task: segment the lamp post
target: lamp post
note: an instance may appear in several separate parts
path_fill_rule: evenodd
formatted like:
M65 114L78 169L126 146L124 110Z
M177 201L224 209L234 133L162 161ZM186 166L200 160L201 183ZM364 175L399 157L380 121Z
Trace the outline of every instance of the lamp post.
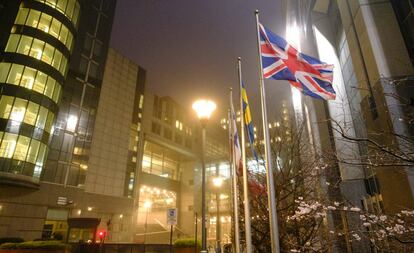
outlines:
M202 244L201 253L207 253L207 249L206 218L206 182L205 156L205 148L206 130L206 126L208 121L211 116L212 112L216 109L216 104L210 100L202 99L194 102L192 107L196 112L201 124L202 128L202 145L201 149L202 175L202 223L201 221L202 229Z
M145 224L144 229L144 253L146 249L146 242L147 226L147 222L149 209L151 208L152 204L152 202L148 200L146 202L145 200L144 207L146 210Z
M219 175L219 169L217 166L216 172L216 176L217 177L213 178L213 184L216 188L217 189L216 192L216 244L217 242L216 248L217 246L216 251L217 253L221 253L221 228L220 209L219 210L220 203L220 199L219 188L222 186L223 182L223 177L222 179Z

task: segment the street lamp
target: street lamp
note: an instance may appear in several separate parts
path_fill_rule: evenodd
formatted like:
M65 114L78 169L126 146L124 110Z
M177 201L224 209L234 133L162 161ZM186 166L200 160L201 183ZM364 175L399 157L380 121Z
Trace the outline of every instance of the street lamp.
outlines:
M223 183L223 178L221 177L216 177L214 178L213 179L213 185L216 187L221 187L221 186Z
M206 184L205 179L206 175L205 170L205 147L206 131L206 127L207 123L213 112L216 108L216 104L210 100L202 99L194 102L192 107L196 112L201 124L202 128L202 148L201 152L202 166L202 223L201 221L202 229L202 244L201 253L207 253L207 247L206 224Z
M219 210L220 203L220 199L219 188L222 186L223 182L223 178L218 175L219 173L218 166L217 168L217 176L213 178L213 185L217 188L216 193L216 239L216 251L217 253L221 253L221 228L220 209Z

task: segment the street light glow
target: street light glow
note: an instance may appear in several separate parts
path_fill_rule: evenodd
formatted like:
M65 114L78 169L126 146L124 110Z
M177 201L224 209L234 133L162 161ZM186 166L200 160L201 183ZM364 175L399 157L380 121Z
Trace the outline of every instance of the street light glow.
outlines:
M144 206L144 208L148 209L151 208L152 204L152 202L150 201L145 201Z
M213 101L205 99L202 99L195 101L192 106L192 107L195 111L196 112L199 119L202 120L208 120L211 116L213 112L214 112L216 108L216 104Z
M213 185L217 187L221 187L223 183L223 178L221 177L217 177L213 178Z

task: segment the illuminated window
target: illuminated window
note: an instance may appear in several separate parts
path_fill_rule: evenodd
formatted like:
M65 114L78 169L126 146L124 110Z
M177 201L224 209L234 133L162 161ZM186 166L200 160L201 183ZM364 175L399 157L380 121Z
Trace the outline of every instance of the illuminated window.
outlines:
M14 151L16 147L17 135L8 133L4 133L4 136L1 143L0 150L0 157L9 158L11 158L13 155Z
M41 107L39 111L38 117L36 123L36 127L43 129L44 129L47 117L48 111L46 108L42 107Z
M26 67L23 73L23 76L18 75L19 78L16 78L16 80L21 79L20 84L22 86L28 89L32 89L33 87L36 74L36 70L28 67Z
M24 35L11 34L8 43L6 47L6 52L16 52L22 54L28 55L44 62L52 65L56 69L63 75L66 75L67 58L58 50L54 48L49 44L37 39ZM19 41L17 48L16 47L16 42Z
M23 120L25 113L27 102L27 100L19 99L21 98L16 98L11 112L10 115L10 119L16 121L16 122L20 122L23 121Z
M0 82L2 83L6 82L7 76L9 72L11 65L10 63L0 63Z
M60 86L53 78L49 77L45 74L32 68L22 66L22 65L6 63L0 63L0 74L4 74L2 76L3 80L6 79L5 81L10 84L19 85L45 95L50 98L57 103L60 96L61 90ZM8 74L2 71L7 69L9 70Z
M23 8L21 9L20 9L16 18L16 22L14 23L19 24L25 24L27 16L28 16L29 10L30 9Z
M26 25L34 27L38 27L37 26L39 22L40 16L40 12L36 10L30 10L28 17L26 21ZM23 24L25 23L21 23L19 24Z
M36 1L44 3L57 10L62 13L72 21L75 26L77 25L78 18L79 14L80 6L77 0L36 0Z
M11 96L1 96L0 103L0 118L11 119L14 123L12 124L18 123L22 121L26 123L45 130L46 132L50 133L51 128L54 117L54 114L44 107L29 101L23 99L10 97Z
M31 163L35 164L37 155L39 150L40 144L40 142L36 140L32 139L27 154L26 162L27 161Z
M36 10L30 10L26 8L20 8L15 22L17 24L29 26L36 28L40 30L51 35L59 40L60 40L70 51L73 39L73 35L69 31L60 21L47 14L40 12Z
M24 122L31 125L35 125L38 111L40 106L39 105L32 102L29 102L26 112L25 119L24 117Z
M39 29L47 33L49 33L50 28L52 20L52 18L51 16L44 13L42 13L40 19L38 26Z
M25 160L29 146L30 140L30 138L20 135L18 139L13 157L14 159L19 160Z
M144 154L142 162L142 171L148 173L159 176L169 178L175 180L179 180L179 171L180 165L179 163L180 159L180 155L173 151L162 147L156 144L146 142L144 145Z
M9 117L12 107L14 99L13 97L7 96L1 96L0 101L0 118L5 118L5 119L9 118Z
M142 109L143 107L144 97L141 93L139 101L139 109Z

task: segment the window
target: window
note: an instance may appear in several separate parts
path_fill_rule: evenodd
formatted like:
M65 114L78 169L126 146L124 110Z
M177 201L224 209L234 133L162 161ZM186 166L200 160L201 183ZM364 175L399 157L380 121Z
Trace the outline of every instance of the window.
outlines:
M159 135L161 134L161 126L158 124L154 122L152 122L152 132Z
M40 142L36 140L32 139L29 149L28 149L26 161L27 161L34 164L36 161L37 154L40 146Z
M29 12L29 9L23 8L21 8L18 13L15 24L25 24L27 16Z
M51 16L44 13L42 13L40 19L38 26L39 29L47 33L49 33L50 28L52 20L52 18Z
M11 34L6 48L6 52L16 52L22 54L28 55L32 57L42 61L48 64L52 64L53 67L59 71L62 75L66 75L66 71L67 57L63 56L61 52L54 48L49 44L37 39L24 35ZM16 45L17 41L19 41L17 49L16 50Z
M61 26L62 24L57 20L56 19L52 19L52 21L49 33L50 34L54 37L56 38L60 38L59 37Z
M26 25L33 27L37 27L38 23L39 23L40 13L39 11L35 10L30 10L28 17L26 21ZM22 24L24 24L23 22Z
M25 67L21 65L16 64L4 63L0 63L0 78L5 79L5 82L11 84L18 85L45 95L57 103L60 97L61 89L60 84L56 82L56 80L42 72L29 67ZM8 69L8 73L6 72Z
M78 1L74 0L36 0L36 1L44 3L64 14L66 16L72 21L75 26L77 25L80 7Z
M20 65L16 65L14 63L9 73L9 75L7 79L7 83L12 84L19 85L21 77L21 73L23 72L23 67L25 66Z
M43 45L44 43L35 39L32 47L34 47L34 49L39 51L42 56L41 59L45 62L52 65L54 68L58 69L59 63L56 64L56 62L54 58L53 59L54 52L54 48L48 44L45 45L43 53L40 46L38 50L36 42Z
M38 71L36 77L35 82L33 88L36 92L43 94L46 85L46 81L48 76L42 72ZM50 79L52 79L51 77Z
M54 118L54 114L44 107L29 101L19 98L15 98L8 96L1 96L0 103L0 118L10 119L16 122L23 122L45 130L50 133L52 123Z
M37 119L36 124L35 126L39 128L44 129L47 117L48 110L46 108L42 107L41 107L39 111L39 114Z
M25 67L25 69L21 78L20 85L28 89L32 89L33 87L36 74L36 70L28 67Z
M4 133L4 135L3 139L1 143L0 150L0 157L9 158L11 158L13 155L14 151L16 147L17 135L9 133Z
M40 106L39 105L32 102L29 102L26 112L25 119L24 117L24 122L31 125L35 125L36 120L38 111Z
M182 136L180 134L176 133L175 136L175 142L179 144L182 144Z
M19 160L25 160L27 153L28 147L29 149L30 138L20 135L18 139L18 140L13 157L14 159Z
M15 23L17 24L29 26L36 28L42 31L51 35L56 38L64 44L70 51L73 38L73 35L69 31L66 26L63 25L60 21L45 13L42 13L36 10L30 10L26 8L20 8Z
M0 82L3 83L6 81L7 77L11 64L9 63L0 63Z
M98 78L98 65L96 63L92 62L90 63L89 74L90 76L96 78Z
M171 140L172 138L172 131L170 129L164 128L164 138Z
M9 38L8 42L6 46L6 50L5 51L15 52L18 44L19 43L19 39L20 37L18 35L12 34L9 37Z
M19 122L23 121L25 113L27 102L27 100L19 99L21 98L16 98L11 112L10 115L10 119L15 121Z
M93 52L94 57L98 57L101 56L102 50L102 42L101 42L97 40L95 40L94 47L94 54Z
M145 142L144 147L144 153L142 163L142 170L143 172L175 180L179 180L180 170L180 155L177 153L171 150L150 142Z
M143 107L144 97L141 93L139 101L139 109L142 109Z
M1 96L0 103L0 118L5 118L7 119L9 117L11 110L13 104L14 98L9 96Z

